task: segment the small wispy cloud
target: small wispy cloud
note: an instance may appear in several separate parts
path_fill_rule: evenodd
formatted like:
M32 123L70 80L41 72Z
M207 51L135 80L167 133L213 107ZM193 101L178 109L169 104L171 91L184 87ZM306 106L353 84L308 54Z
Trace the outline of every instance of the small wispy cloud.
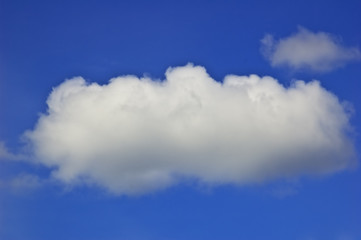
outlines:
M8 150L7 147L6 147L4 142L0 141L0 159L5 159L10 158L10 159L14 157Z
M26 173L22 173L11 177L7 179L0 179L0 188L9 190L10 191L14 193L27 193L27 192L36 190L43 186L48 180L40 178L38 175Z
M269 60L271 65L275 67L285 66L295 70L310 70L314 72L328 72L340 67L351 61L360 60L361 58L361 54L359 48L355 47L345 47L340 40L329 33L321 32L313 32L303 27L298 27L298 32L287 37L276 40L271 34L266 34L261 41L261 51L267 60Z
M299 191L300 185L297 181L288 181L281 184L277 184L271 188L269 192L275 197L281 199L296 195L297 195Z
M20 154L15 154L9 151L7 147L6 146L5 142L1 141L0 142L0 160L18 160L25 159L28 158L24 155Z

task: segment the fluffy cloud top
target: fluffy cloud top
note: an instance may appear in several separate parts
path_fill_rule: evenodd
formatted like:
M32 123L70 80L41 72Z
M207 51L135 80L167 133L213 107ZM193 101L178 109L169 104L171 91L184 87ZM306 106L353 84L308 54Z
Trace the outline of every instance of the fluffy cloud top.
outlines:
M348 62L353 60L357 60L361 59L361 54L358 48L354 47L344 47L336 37L324 32L320 32L314 33L300 26L297 33L283 39L275 40L272 35L267 34L261 41L262 45L261 49L263 54L270 62L272 66L286 66L297 70L302 69L308 69L317 72L326 72L342 66Z
M139 194L161 189L176 183L183 179L195 179L206 184L221 184L228 183L239 184L276 178L296 176L304 174L320 174L334 172L350 166L355 158L353 144L348 135L349 124L348 115L343 106L333 94L322 88L317 81L307 83L298 80L288 89L271 77L227 75L222 83L213 80L202 66L187 66L167 69L165 81L155 81L148 78L138 78L134 76L125 76L114 78L107 84L88 83L81 77L71 79L54 88L47 101L49 111L40 117L34 129L25 134L34 152L36 161L51 167L55 178L69 184L91 183L101 186L116 194Z

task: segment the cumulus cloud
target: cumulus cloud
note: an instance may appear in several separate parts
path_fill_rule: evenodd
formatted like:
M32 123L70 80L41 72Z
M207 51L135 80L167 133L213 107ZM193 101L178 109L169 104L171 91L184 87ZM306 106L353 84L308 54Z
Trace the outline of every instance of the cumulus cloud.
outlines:
M341 41L331 34L323 32L314 33L300 26L297 33L283 39L275 40L272 35L268 34L261 40L261 50L265 57L270 61L271 65L276 67L281 66L286 66L296 70L307 69L316 72L327 72L344 65L350 61L361 59L361 55L360 50L356 47L346 47L342 45Z
M189 179L212 185L225 184L243 184L277 178L284 178L310 174L320 174L331 173L351 166L354 161L354 147L349 135L349 121L347 112L336 96L321 87L318 81L309 82L297 81L287 88L271 77L228 75L221 84L211 78L203 67L189 64L183 67L169 68L163 81L127 76L112 78L108 84L87 83L81 76L68 80L54 88L47 101L48 111L40 117L34 129L25 133L30 146L34 153L34 160L51 168L52 176L68 184L94 184L103 187L116 194L140 194L165 188L185 179Z

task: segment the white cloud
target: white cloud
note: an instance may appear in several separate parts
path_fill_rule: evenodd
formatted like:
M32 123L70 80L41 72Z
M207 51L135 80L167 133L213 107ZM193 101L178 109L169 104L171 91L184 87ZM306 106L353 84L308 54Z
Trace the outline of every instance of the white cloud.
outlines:
M271 77L226 75L223 83L216 82L208 75L203 67L188 65L187 66L168 69L165 81L154 81L148 78L138 78L134 76L125 76L112 79L108 84L87 83L83 78L77 77L66 81L54 89L47 100L48 112L40 117L34 129L25 134L34 153L35 160L52 168L54 177L68 184L92 183L103 187L116 194L140 194L164 188L174 184L183 179L193 179L208 184L240 184L276 178L291 177L307 174L320 174L329 173L349 167L354 161L354 150L352 141L348 135L349 125L348 114L335 95L322 88L317 81L307 83L298 80L288 89Z
M268 34L261 40L262 47L261 48L263 54L270 62L272 66L286 66L296 70L305 69L317 72L327 72L342 66L350 61L361 59L361 54L358 48L354 47L344 47L337 38L328 33L322 32L314 33L302 27L298 27L298 32L286 38L275 40L272 35Z

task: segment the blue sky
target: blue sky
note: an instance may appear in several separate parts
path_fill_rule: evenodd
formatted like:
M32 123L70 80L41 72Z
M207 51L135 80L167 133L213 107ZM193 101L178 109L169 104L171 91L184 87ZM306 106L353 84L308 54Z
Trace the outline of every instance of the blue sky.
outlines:
M46 1L8 1L0 0L0 189L0 239L130 239L244 239L355 240L361 238L361 173L359 168L360 130L361 31L360 2L356 1ZM123 104L126 108L111 110L114 103ZM109 79L131 74L137 78L121 77L109 83ZM80 126L84 132L78 132L69 126ZM204 111L198 109L197 99L201 101ZM297 85L295 80L304 80L303 85ZM123 152L118 146L127 146ZM170 116L162 115L169 110ZM321 85L313 84L316 79Z

